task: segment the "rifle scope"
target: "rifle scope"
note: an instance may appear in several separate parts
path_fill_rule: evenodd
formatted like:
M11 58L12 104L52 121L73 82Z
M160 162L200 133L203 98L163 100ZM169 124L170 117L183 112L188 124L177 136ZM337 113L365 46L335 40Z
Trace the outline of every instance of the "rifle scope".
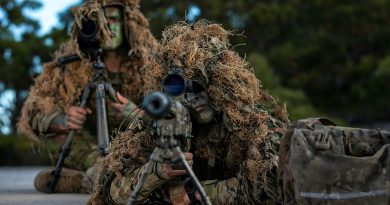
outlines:
M165 78L162 83L164 92L171 96L178 96L184 93L185 92L191 92L196 93L206 89L197 81L184 78L181 74L175 73L174 73L165 77Z
M143 106L145 111L149 114L155 117L162 117L166 116L170 113L171 101L167 95L161 92L156 91L149 94L144 97L142 104Z

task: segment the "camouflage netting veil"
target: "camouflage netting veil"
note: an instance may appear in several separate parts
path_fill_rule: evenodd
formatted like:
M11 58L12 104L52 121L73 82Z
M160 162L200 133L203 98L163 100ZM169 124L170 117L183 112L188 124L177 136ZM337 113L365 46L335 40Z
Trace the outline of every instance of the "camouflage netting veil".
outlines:
M278 147L279 137L285 129L284 123L288 122L286 107L277 104L273 97L263 90L259 81L255 76L250 66L233 50L228 38L231 33L225 30L219 24L210 24L205 21L199 21L191 26L183 22L169 27L163 32L162 42L153 51L153 56L150 63L145 67L145 87L146 93L156 90L161 90L161 82L170 69L176 67L183 68L185 77L198 81L207 87L213 108L219 113L223 113L224 123L231 134L228 140L227 164L231 170L241 170L242 176L236 177L249 181L250 187L243 188L251 195L251 202L256 202L261 195L273 195L276 190L267 190L269 176L277 164L277 147L267 147L268 143ZM124 133L113 142L114 152L110 153L107 160L109 168L112 172L120 173L123 168L123 158L128 157L138 159L150 150L144 146L149 144L144 142L145 138L138 138L140 134ZM208 150L209 141L202 141L198 139L196 143L196 151L206 159L210 158ZM135 148L129 141L139 142L143 147ZM255 190L259 187L267 187L260 193Z
M54 61L44 64L43 73L35 80L35 84L30 91L29 96L24 105L18 127L19 132L32 138L34 141L39 142L39 138L30 125L32 116L38 113L48 114L59 109L59 111L66 111L70 106L75 105L85 85L86 85L92 74L90 60L84 58L80 61L69 64L63 67L57 65L56 60L58 57L75 53L80 54L76 38L76 27L74 27L72 33L72 38L63 44L59 50L55 53ZM108 0L102 1L92 0L85 3L73 11L75 15L75 25L80 26L83 18L90 18L99 22L100 33L97 37L100 43L109 39L110 31L109 31L102 13L102 6L115 5L123 5L124 9L125 24L124 26L128 47L127 55L124 58L121 70L120 69L123 86L122 95L129 96L135 101L139 100L143 94L143 83L141 73L141 69L148 61L148 52L156 45L156 41L150 31L148 22L139 9L139 0Z

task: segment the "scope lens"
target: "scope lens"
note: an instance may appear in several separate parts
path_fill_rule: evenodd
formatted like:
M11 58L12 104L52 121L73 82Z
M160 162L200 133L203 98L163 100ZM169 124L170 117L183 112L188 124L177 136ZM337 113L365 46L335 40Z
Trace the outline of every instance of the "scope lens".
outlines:
M145 111L149 114L153 116L162 117L169 113L170 106L170 102L168 97L164 94L160 92L152 92L144 97L142 104L144 108Z
M177 96L185 92L185 80L181 75L177 74L171 74L166 77L163 82L163 86L164 92L168 94L173 96Z
M81 34L85 36L86 37L94 37L96 35L98 28L98 26L96 22L88 19L89 20L84 20L82 25Z

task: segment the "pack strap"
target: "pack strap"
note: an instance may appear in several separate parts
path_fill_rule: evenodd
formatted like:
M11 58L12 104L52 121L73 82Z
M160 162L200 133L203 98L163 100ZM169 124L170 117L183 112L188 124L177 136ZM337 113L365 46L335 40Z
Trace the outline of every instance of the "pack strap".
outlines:
M325 126L336 126L336 124L332 121L326 118L305 118L307 119L302 119L297 121L295 124L295 128L302 129L306 129L317 130L322 128Z
M384 134L384 130L383 132L382 130L378 128L378 129L375 130L378 132L378 133L382 138L385 144L389 144L390 142L390 137L389 136L385 136Z

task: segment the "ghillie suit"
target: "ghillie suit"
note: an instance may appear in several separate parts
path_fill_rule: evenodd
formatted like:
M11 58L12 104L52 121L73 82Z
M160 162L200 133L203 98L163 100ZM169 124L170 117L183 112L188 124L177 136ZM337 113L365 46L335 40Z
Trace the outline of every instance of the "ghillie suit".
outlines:
M77 105L83 89L91 78L92 73L91 62L82 53L78 47L77 38L77 28L74 26L71 39L64 43L56 53L52 62L44 64L43 72L35 80L35 84L30 91L29 96L24 105L18 126L18 131L23 134L29 136L34 142L48 146L50 154L57 152L58 148L50 148L52 145L51 141L63 141L65 136L59 136L53 137L55 134L47 132L50 124L57 116L62 115L72 106ZM126 39L126 45L122 53L122 61L119 73L109 73L109 77L114 89L137 104L143 93L143 83L141 69L148 61L148 54L156 42L149 29L149 25L147 20L139 10L139 0L111 0L99 1L93 0L85 3L79 8L74 9L75 19L75 25L81 26L82 19L86 18L96 20L100 31L96 38L101 44L109 39L110 32L107 25L102 10L102 6L119 6L123 7L124 24L124 31ZM94 135L96 131L96 119L94 110L94 95L87 106L94 112L88 116L84 127L90 132L87 136L77 137L68 160L65 164L68 167L80 169L84 170L91 165L98 154L95 149L96 139ZM59 66L56 61L58 57L72 54L79 53L83 60L68 64L64 66ZM117 111L108 107L108 121L110 129L116 128L123 118L119 115Z
M211 106L218 113L211 123L200 125L193 122L193 136L190 150L194 155L193 169L213 204L270 204L275 203L277 198L276 179L276 172L278 157L279 142L288 121L286 108L277 104L274 98L261 89L260 83L256 78L248 64L232 50L228 40L230 33L217 24L209 24L204 21L200 21L191 26L181 22L168 28L163 32L163 38L160 46L153 50L153 57L150 64L146 68L145 88L146 92L161 90L161 83L172 67L183 67L185 77L196 81L205 86L211 100ZM131 192L138 180L140 170L144 167L155 145L155 137L146 132L138 131L133 129L122 133L112 142L112 147L115 151L109 154L100 168L97 187L90 201L93 204L126 204ZM166 190L169 183L157 175L155 170L152 170L137 198L137 202L146 202L152 204L160 202L170 202Z

